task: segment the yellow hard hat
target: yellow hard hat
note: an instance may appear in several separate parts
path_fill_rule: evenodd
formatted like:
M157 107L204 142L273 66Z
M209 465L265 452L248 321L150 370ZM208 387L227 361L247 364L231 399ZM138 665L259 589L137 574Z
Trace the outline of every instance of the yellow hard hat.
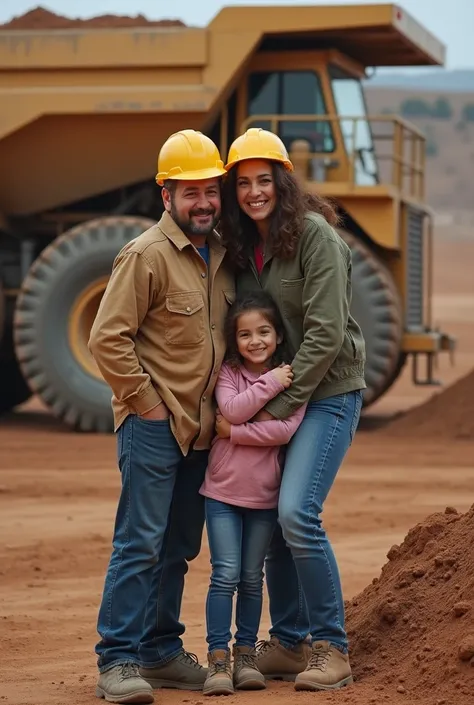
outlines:
M201 180L224 175L226 171L218 149L212 140L200 132L190 129L185 129L171 135L162 146L158 158L158 172L156 176L156 181L161 187L166 179L185 180Z
M293 171L293 165L289 158L288 153L281 139L275 133L259 128L249 128L244 134L235 139L230 147L227 162L224 169L228 170L238 162L249 159L261 159L282 162L287 170Z

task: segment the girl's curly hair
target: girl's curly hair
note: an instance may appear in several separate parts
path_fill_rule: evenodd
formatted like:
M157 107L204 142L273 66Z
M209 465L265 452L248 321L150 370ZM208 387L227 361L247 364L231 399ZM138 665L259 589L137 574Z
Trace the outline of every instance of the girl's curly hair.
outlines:
M251 311L258 311L275 329L277 336L281 341L277 346L271 361L271 366L276 367L284 363L288 365L291 361L285 342L285 332L283 320L279 310L272 296L263 290L256 290L238 297L229 309L225 324L226 352L225 360L231 367L238 368L242 363L242 359L239 353L237 343L237 327L240 316Z
M280 162L270 161L276 196L276 207L270 216L269 235L273 255L282 259L291 259L295 254L298 242L304 227L304 217L309 211L320 214L333 226L337 226L339 218L335 209L329 201L318 195L306 193L301 187L294 173L287 171ZM222 215L219 228L223 241L231 260L240 268L244 268L253 249L259 239L255 222L241 210L237 200L237 165L230 169L222 183Z

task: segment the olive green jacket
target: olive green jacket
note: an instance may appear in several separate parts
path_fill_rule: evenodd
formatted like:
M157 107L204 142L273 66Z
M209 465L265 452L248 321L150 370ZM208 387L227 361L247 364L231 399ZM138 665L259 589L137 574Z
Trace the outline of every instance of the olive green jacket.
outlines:
M237 277L237 293L241 294L261 288L271 294L279 307L284 321L287 344L292 357L294 380L290 388L277 396L266 405L266 410L278 419L286 418L304 403L364 388L365 342L360 328L349 312L351 301L351 252L349 247L323 217L314 213L307 213L305 225L294 259L285 260L266 254L260 278L252 256L247 266Z

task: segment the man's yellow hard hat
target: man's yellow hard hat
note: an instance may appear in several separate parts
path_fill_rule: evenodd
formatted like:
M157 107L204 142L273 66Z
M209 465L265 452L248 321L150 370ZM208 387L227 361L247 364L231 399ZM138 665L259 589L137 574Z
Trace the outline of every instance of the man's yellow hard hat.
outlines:
M222 160L218 149L212 140L201 132L190 129L185 129L171 135L162 146L158 158L158 172L156 176L156 181L161 187L166 179L182 180L201 180L221 176L225 174L224 164Z
M293 166L285 146L281 139L275 133L259 128L249 128L244 134L235 139L230 147L227 162L224 169L228 170L237 163L244 160L253 159L262 159L280 162L284 165L287 170L293 171Z

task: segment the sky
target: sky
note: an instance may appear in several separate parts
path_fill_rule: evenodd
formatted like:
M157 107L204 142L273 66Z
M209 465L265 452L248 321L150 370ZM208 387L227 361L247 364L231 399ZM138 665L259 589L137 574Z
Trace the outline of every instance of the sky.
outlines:
M195 26L206 26L224 5L282 5L361 4L380 4L385 0L297 0L293 3L289 0L207 0L38 0L34 3L29 0L0 0L0 24L39 5L62 15L84 18L101 14L119 14L130 15L143 14L150 19L162 19L167 18L178 19ZM447 57L446 66L450 69L474 68L474 0L401 0L398 4L412 15L447 46Z

